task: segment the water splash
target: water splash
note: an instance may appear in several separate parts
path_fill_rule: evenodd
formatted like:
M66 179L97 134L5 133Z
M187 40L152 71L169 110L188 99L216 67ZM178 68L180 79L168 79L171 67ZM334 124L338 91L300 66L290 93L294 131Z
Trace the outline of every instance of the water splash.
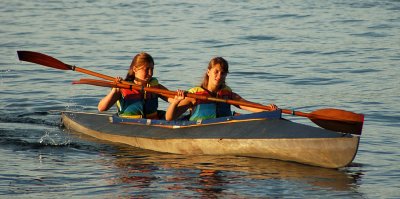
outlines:
M70 144L71 142L71 140L69 138L63 137L57 133L51 133L50 131L46 130L44 135L39 139L39 143L46 146L66 146Z

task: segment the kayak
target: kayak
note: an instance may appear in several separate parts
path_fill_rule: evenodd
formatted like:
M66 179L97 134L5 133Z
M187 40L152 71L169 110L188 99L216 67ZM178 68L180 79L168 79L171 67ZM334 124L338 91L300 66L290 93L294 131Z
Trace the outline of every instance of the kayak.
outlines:
M351 163L357 154L360 136L346 133L336 132L290 121L281 117L281 110L264 112L196 121L179 120L175 121L121 118L116 115L82 112L62 112L62 122L66 129L85 134L103 140L130 145L139 148L168 153L198 155L227 155L266 158L296 162L304 164L328 168L338 168L343 167Z

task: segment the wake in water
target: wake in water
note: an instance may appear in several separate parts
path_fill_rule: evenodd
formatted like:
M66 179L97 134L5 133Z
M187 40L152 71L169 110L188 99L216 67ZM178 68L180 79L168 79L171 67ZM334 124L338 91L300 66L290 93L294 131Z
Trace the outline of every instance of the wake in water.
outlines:
M15 123L32 124L36 124L50 126L59 126L61 121L52 119L53 120L49 120L49 118L43 118L45 119L34 117L37 116L41 116L39 117L48 116L53 116L57 115L58 119L59 117L59 113L42 111L36 111L38 112L25 113L17 115L13 115L5 113L0 113L0 122L7 123Z
M59 113L55 112L37 111L35 112L25 113L17 115L5 114L0 114L0 123L2 124L0 130L0 144L4 147L6 147L14 151L37 149L60 147L74 147L72 142L71 137L64 133L64 129L61 128Z

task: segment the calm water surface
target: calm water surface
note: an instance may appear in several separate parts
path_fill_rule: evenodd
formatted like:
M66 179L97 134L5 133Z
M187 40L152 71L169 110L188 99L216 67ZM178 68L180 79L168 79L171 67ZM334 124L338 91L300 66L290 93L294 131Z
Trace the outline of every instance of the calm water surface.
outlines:
M400 198L400 143L400 87L400 4L399 0L365 1L217 1L101 1L39 1L1 1L0 12L0 183L0 198L67 198L103 198L132 197L155 198L163 197L246 198L284 197L309 198ZM18 61L16 50L30 50L48 54L66 63L113 76L125 76L133 55L141 51L148 51L156 60L155 76L170 89L186 89L199 83L210 57L223 56L231 63L228 84L246 99L265 104L274 103L281 107L309 112L322 108L332 107L365 114L366 119L358 153L352 165L338 170L326 169L273 160L225 156L188 156L159 153L101 141L66 131L60 127L59 110L96 111L98 101L109 89L90 86L72 86L70 81L89 76L69 71L62 71ZM285 118L312 125L306 118L284 116ZM161 103L161 109L168 105Z

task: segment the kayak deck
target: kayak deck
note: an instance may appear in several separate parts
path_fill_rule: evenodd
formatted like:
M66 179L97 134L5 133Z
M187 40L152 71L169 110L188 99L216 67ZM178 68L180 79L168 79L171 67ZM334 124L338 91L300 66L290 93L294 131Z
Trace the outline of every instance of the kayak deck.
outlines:
M114 117L108 115L72 112L62 112L62 120L66 128L95 137L99 139L122 143L141 148L162 152L181 154L231 155L257 157L293 161L306 164L330 168L338 168L349 164L354 158L358 150L359 137L296 123L280 118L280 112L265 112L264 115L250 114L241 117L221 118L212 122L206 121L201 124L169 122L158 121L143 119L129 119Z

